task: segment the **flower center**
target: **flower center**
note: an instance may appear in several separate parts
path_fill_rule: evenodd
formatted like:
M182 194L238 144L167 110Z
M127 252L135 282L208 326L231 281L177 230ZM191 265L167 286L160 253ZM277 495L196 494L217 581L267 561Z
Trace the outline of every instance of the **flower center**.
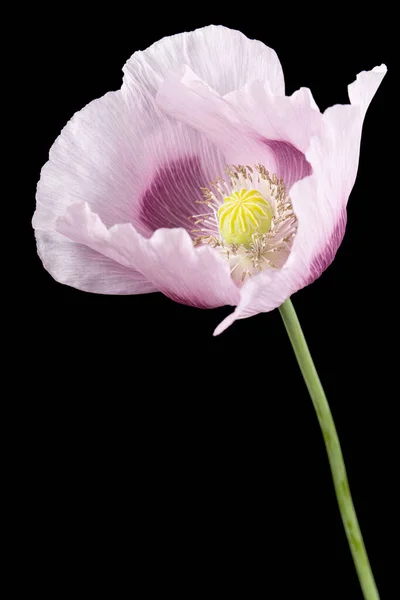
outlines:
M273 212L270 204L257 189L242 189L235 191L230 195L224 198L224 203L219 207L218 212L219 229L222 237L226 243L241 245L249 247L253 240L254 233L263 234L267 233L270 229L273 216Z
M197 234L193 241L195 245L207 244L216 249L229 263L232 278L240 286L245 279L267 269L279 269L283 267L290 253L297 228L297 219L293 211L291 200L287 194L283 180L269 173L263 165L258 164L253 167L241 165L226 166L226 178L219 177L210 184L211 188L201 188L204 200L198 202L204 206L205 212L189 217L197 228L192 230L192 234Z

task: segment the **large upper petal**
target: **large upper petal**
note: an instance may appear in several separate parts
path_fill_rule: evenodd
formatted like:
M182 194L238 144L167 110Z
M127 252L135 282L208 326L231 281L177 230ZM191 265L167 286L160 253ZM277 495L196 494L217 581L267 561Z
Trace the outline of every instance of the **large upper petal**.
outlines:
M294 210L298 218L298 231L288 260L282 269L263 273L246 282L241 289L241 298L236 310L217 327L215 334L219 334L237 319L251 316L260 312L267 312L277 307L295 292L315 280L332 261L344 235L346 220L346 205L357 174L362 126L366 110L386 72L386 67L382 65L368 72L364 72L357 76L357 80L349 86L349 94L351 105L337 105L326 110L323 116L323 127L320 133L312 137L306 156L313 169L312 175L296 183L290 192Z
M224 27L211 25L197 30L166 37L155 43L143 52L135 52L124 67L125 79L135 95L138 86L149 91L151 95L155 96L168 72L186 64L204 81L220 94L224 95L255 80L267 81L274 94L284 95L284 80L282 67L275 51L259 41L249 39L241 32Z

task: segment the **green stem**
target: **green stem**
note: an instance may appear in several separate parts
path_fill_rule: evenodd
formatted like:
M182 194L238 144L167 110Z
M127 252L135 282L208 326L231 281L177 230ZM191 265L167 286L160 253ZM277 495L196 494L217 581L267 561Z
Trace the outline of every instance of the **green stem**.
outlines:
M329 405L317 373L299 322L291 300L287 299L279 308L284 323L315 409L324 439L329 460L338 503L346 534L365 600L379 600L379 595L370 566L351 496L343 457L337 433Z

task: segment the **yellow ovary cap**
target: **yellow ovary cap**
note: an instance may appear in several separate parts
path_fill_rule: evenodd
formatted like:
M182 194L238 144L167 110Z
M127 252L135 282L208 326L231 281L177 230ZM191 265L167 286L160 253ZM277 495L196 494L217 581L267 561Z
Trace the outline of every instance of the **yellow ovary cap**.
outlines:
M253 233L262 234L269 232L273 215L270 203L262 196L258 190L253 189L247 190L243 188L239 191L233 192L229 197L225 197L223 205L218 210L218 216L220 232L224 240L229 244L234 244L247 246L251 245Z

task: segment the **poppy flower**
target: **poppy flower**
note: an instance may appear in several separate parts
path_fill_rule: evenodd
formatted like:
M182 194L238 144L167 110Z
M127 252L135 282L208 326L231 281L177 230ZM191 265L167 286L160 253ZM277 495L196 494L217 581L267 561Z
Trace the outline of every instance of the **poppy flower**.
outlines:
M321 113L307 87L285 97L283 72L276 53L262 43L221 26L211 26L165 38L143 51L134 53L125 66L122 88L93 101L73 116L51 148L49 160L42 170L37 190L37 206L33 220L39 254L45 267L57 281L86 291L107 294L138 294L160 291L177 302L204 308L231 305L236 309L215 330L218 335L235 320L277 308L297 290L313 282L333 260L345 232L346 206L357 173L362 124L368 106L387 70L384 65L359 74L349 88L350 105L336 105Z

